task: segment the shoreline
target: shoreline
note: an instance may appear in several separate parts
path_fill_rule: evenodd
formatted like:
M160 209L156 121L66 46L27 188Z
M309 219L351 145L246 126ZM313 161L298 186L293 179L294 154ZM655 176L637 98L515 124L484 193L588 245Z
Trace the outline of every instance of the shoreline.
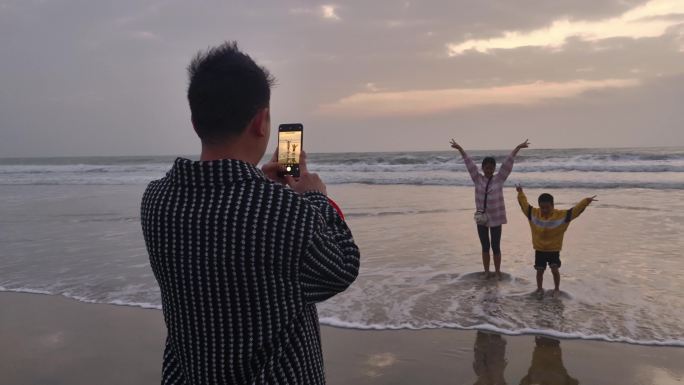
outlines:
M652 346L587 340L546 338L532 335L511 336L472 330L445 329L399 330L361 330L322 325L321 329L327 380L328 384L387 384L524 383L532 379L554 378L578 379L579 383L670 384L684 381L684 349L676 346ZM0 372L7 383L16 384L50 383L55 384L146 384L159 382L164 338L166 334L161 311L133 306L89 303L54 295L8 292L0 293L0 343L7 348L0 350Z
M453 330L459 332L480 332L498 334L507 337L534 337L538 336L565 341L584 341L615 344L623 344L647 347L663 347L684 348L684 341L674 341L670 342L658 341L633 341L628 339L616 340L601 336L571 336L552 330L532 330L512 331L489 325L479 325L467 327L455 326L443 326L413 327L409 325L401 326L389 326L373 325L365 326L343 325L344 322L319 319L321 327L344 330L363 331L417 331L440 330ZM92 300L88 300L75 296L68 296L36 290L21 290L7 289L0 286L0 296L7 294L35 295L61 298L68 301L72 301L83 304L102 305L147 310L161 311L161 306L145 303L127 303L119 301L105 303Z

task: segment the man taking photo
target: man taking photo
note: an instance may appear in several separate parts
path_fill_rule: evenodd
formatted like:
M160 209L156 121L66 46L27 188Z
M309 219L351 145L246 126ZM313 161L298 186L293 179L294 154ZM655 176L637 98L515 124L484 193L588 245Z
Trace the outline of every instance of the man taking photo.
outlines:
M268 71L258 65L232 42L199 53L190 64L188 96L193 126L202 143L200 161L178 158L164 178L151 182L144 193L141 208L142 228L153 271L161 290L163 314L168 331L162 369L162 384L325 384L318 317L315 304L345 290L356 279L360 255L349 228L326 195L326 186L316 174L307 172L305 154L301 158L300 178L280 177L276 156L261 169L255 167L266 151L270 134L270 91L273 81Z

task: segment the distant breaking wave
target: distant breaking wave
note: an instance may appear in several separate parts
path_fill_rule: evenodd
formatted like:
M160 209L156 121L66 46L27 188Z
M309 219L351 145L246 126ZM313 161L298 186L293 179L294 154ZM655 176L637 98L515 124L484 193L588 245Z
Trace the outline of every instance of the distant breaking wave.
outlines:
M526 187L607 189L620 188L684 189L684 148L665 148L661 149L585 149L563 150L524 150L516 159L513 173L509 179L509 186L522 182ZM472 183L462 160L456 151L449 152L309 154L309 168L320 174L326 183L333 184L402 185L431 186L468 186ZM143 185L152 180L162 178L172 166L174 157L117 157L0 159L0 185ZM494 155L500 165L509 151L473 151L471 155L477 165L484 156Z

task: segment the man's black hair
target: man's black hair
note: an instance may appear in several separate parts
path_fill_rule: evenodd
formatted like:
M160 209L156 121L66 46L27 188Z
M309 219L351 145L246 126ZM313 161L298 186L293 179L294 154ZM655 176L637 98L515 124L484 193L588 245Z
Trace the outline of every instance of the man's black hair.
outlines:
M493 164L491 165L496 166L496 161L494 157L488 156L489 157L485 157L482 161L482 167L483 167L488 164Z
M188 67L189 85L187 94L194 127L203 143L216 143L241 134L249 122L260 109L268 107L270 103L270 90L275 81L266 69L257 65L250 57L239 50L236 42L227 42L199 53L193 59Z
M554 199L552 195L547 193L542 193L538 198L538 202L541 206L542 203L549 203L553 205L554 203Z

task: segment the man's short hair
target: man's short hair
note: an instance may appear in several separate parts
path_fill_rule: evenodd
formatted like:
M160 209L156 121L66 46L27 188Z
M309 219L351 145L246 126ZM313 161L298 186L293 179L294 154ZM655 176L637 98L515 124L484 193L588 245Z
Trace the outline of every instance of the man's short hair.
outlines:
M549 203L553 205L554 203L554 197L550 194L546 193L542 193L538 198L538 202L541 206L542 203Z
M194 127L203 143L216 143L240 135L250 121L260 109L268 107L270 103L270 90L275 81L266 69L257 65L250 57L239 50L236 42L227 42L199 53L193 59L188 67L189 83L187 94Z
M494 166L496 166L496 161L494 157L488 156L489 157L485 157L482 161L482 167L483 167L488 164L490 164Z

